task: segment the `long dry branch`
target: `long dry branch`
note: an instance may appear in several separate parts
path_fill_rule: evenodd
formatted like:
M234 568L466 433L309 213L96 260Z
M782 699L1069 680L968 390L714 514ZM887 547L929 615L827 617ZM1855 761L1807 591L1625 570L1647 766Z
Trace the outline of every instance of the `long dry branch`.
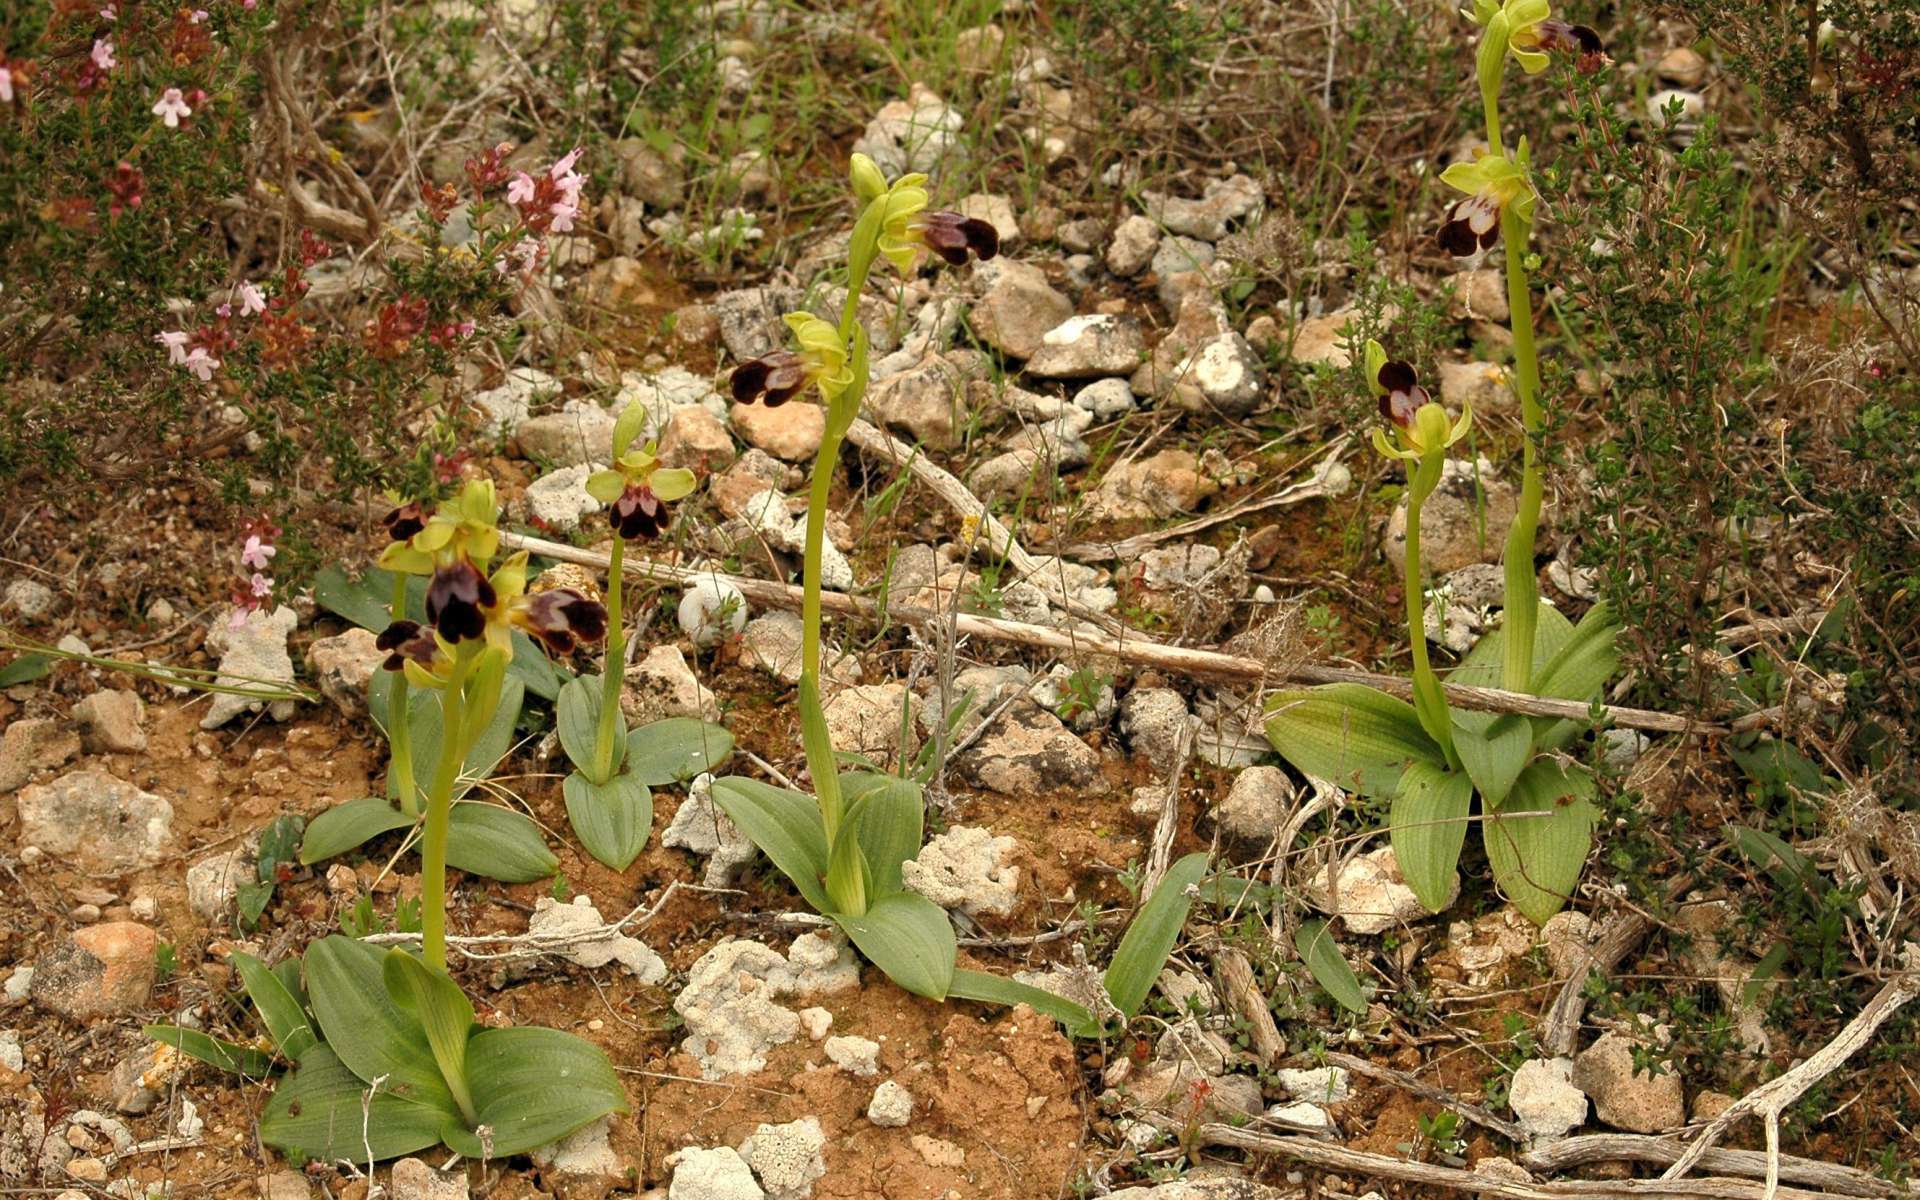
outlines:
M1679 1160L1686 1148L1673 1137L1630 1134L1589 1134L1559 1139L1521 1155L1520 1163L1536 1173L1551 1173L1598 1162L1626 1162L1667 1166ZM1854 1167L1791 1155L1779 1156L1779 1177L1782 1181L1827 1189L1838 1194L1869 1198L1894 1198L1920 1195L1920 1185L1900 1184ZM1767 1170L1767 1155L1758 1151L1713 1148L1702 1155L1699 1165L1715 1173L1763 1178Z
M1083 657L1112 658L1125 663L1150 666L1194 677L1254 685L1358 683L1409 699L1412 685L1399 677L1349 669L1299 664L1276 665L1216 651L1167 645L1122 627L1118 633L1062 629L1015 621L878 602L840 592L822 592L823 610L854 616L881 617L919 627L952 620L957 634ZM750 601L777 608L799 609L803 590L793 585L628 558L626 572L641 579L684 586L702 578L730 581ZM1593 710L1587 704L1485 687L1445 684L1448 701L1462 708L1573 720L1588 720ZM1725 726L1652 710L1603 705L1598 708L1615 726L1659 732L1699 735L1726 734ZM535 537L508 533L501 536L505 545L561 561L607 570L609 555Z

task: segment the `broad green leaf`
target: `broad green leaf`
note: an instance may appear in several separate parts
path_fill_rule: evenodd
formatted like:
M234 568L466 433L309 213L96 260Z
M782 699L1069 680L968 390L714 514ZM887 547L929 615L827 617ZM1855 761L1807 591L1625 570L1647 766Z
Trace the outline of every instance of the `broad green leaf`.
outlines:
M1447 676L1446 683L1497 688L1501 680L1504 627L1498 627L1480 638L1460 663ZM1552 658L1572 635L1573 626L1559 610L1541 600L1536 620L1534 662L1541 665ZM1497 715L1489 713L1484 715L1490 718Z
M844 773L841 777L843 795L849 803L847 821L856 828L858 841L869 869L873 895L884 895L901 890L902 862L919 854L924 833L924 803L921 786L912 780L884 774Z
M520 629L511 630L512 657L507 667L509 674L520 681L525 690L550 702L555 700L564 685L574 677L573 673L550 659L542 648Z
M864 915L830 914L862 954L898 985L907 991L937 1000L946 997L955 967L956 943L947 912L916 892L896 892L873 901Z
M602 709L602 675L576 677L561 689L555 707L556 729L563 748L575 768L591 780L595 761L598 724ZM610 771L619 771L625 750L624 717L616 713Z
M829 848L828 863L824 885L834 912L864 912L878 895L874 886L873 873L867 861L860 839L861 806L855 805L846 812Z
M281 1054L296 1063L319 1040L311 1018L300 998L287 988L280 977L254 956L236 951L229 956L240 973L245 988L270 1036Z
M240 886L236 892L236 903L243 926L250 929L257 924L274 893L281 865L296 862L305 820L296 815L282 814L274 819L263 831L256 856L256 881Z
M320 1162L381 1160L398 1157L439 1144L450 1127L458 1127L458 1115L436 1107L403 1099L392 1092L390 1082L375 1089L351 1072L329 1046L321 1043L313 1048L295 1071L280 1083L262 1115L258 1129L261 1141L291 1155Z
M489 1149L494 1159L520 1154L558 1139L605 1115L630 1112L627 1097L604 1053L590 1042L560 1031L541 1027L483 1028L468 1042L467 1065L478 1107L477 1124L491 1130L486 1143L464 1129L449 1131L448 1146L475 1159Z
M176 1049L189 1057L219 1069L254 1079L265 1079L274 1071L275 1065L271 1057L255 1048L212 1036L200 1031L171 1025L149 1025L142 1030L147 1037Z
M32 682L44 677L50 672L53 658L45 653L30 652L17 654L6 666L0 668L0 687L7 687Z
M1514 781L1532 757L1535 729L1526 719L1505 713L1492 721L1480 721L1481 714L1455 710L1453 714L1455 725L1454 748L1475 789L1479 791L1486 807L1495 808L1504 801Z
M1093 1037L1099 1031L1095 1018L1086 1008L1054 993L993 974L964 968L955 968L946 998L962 998L1010 1007L1024 1004L1059 1021L1071 1037Z
M1424 731L1411 704L1359 684L1336 684L1318 688L1281 692L1270 702L1265 732L1276 749L1302 772L1369 795L1391 797L1402 771L1413 760L1446 765L1441 750Z
M462 778L453 791L457 800L478 781L488 778L512 745L515 724L524 700L525 686L519 679L509 676L502 686L498 705L486 727L475 741L462 767ZM430 781L437 766L441 742L442 716L439 693L416 690L409 692L411 746L417 781ZM390 797L394 796L398 782L393 771L389 771L388 788Z
M1574 700L1593 699L1618 667L1619 657L1615 644L1620 625L1613 616L1610 606L1603 602L1594 605L1573 628L1571 635L1559 649L1536 670L1532 688L1535 695Z
M558 860L548 848L538 825L519 811L474 800L453 804L449 819L447 858L449 865L466 872L509 883L522 883L549 877L559 868Z
M328 1045L354 1075L369 1081L385 1075L387 1089L394 1095L457 1118L458 1111L418 1022L390 1002L383 979L384 950L337 934L314 943L303 956L313 1012Z
M818 912L825 913L831 908L822 882L827 868L828 850L820 814L812 798L749 778L728 776L714 781L712 792L714 802L792 883Z
M1415 763L1404 773L1390 810L1390 837L1399 870L1427 911L1440 912L1453 897L1456 867L1464 844L1473 794L1472 780L1462 772L1446 772L1426 763Z
M626 735L627 770L647 786L654 787L686 782L705 772L711 772L729 756L734 745L734 736L722 726L687 717L674 717L650 723L635 729Z
M654 810L652 793L630 773L621 771L603 784L596 784L578 771L568 774L562 786L571 827L584 848L597 860L615 871L624 871L640 853L651 833Z
M384 631L391 622L392 574L379 568L369 568L360 579L353 579L336 563L320 569L312 578L311 591L316 604L361 627L376 632ZM409 578L409 611L418 603L420 616L424 616L425 579L417 581Z
M1301 922L1294 932L1295 946L1313 978L1340 1006L1357 1015L1364 1015L1366 1011L1366 998L1359 979L1342 954L1326 920L1313 919Z
M1504 806L1482 818L1482 835L1495 880L1518 911L1538 926L1563 907L1579 877L1591 845L1593 826L1599 814L1591 802L1595 789L1592 776L1581 767L1565 767L1557 761L1542 758L1532 763L1516 782Z
M308 825L300 848L299 861L304 865L311 865L347 852L384 833L412 826L416 822L397 809L391 801L378 797L365 797L336 805L318 816Z
M1755 865L1767 871L1777 886L1787 890L1819 890L1820 876L1812 861L1784 840L1766 831L1741 825L1730 825L1726 827L1729 839L1737 850Z
M389 1000L420 1024L441 1075L463 1115L471 1122L476 1114L467 1074L467 1045L475 1023L473 1006L458 985L443 971L432 970L406 950L396 947L387 952L383 966L383 977Z
M1206 874L1208 859L1206 853L1196 852L1173 862L1121 938L1103 978L1108 994L1117 1009L1129 1020L1137 1014L1165 964L1185 924L1193 899L1188 893Z

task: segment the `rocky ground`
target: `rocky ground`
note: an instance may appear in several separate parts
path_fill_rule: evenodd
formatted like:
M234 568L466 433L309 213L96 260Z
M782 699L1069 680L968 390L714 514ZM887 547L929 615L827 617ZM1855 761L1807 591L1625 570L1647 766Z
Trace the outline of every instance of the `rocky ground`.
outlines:
M431 1200L623 1194L674 1200L978 1200L1108 1194L1130 1200L1505 1193L1579 1169L1609 1188L1638 1170L1627 1153L1555 1159L1554 1147L1596 1132L1665 1136L1701 1123L1830 1036L1847 1012L1784 1023L1766 1005L1768 971L1729 932L1752 899L1667 863L1650 887L1681 881L1657 929L1620 940L1641 908L1602 851L1571 909L1535 930L1473 868L1446 913L1429 916L1399 877L1376 810L1282 767L1259 731L1260 686L1219 686L1169 666L957 632L952 620L831 620L828 713L838 747L887 765L911 760L968 697L931 784L930 841L905 879L954 914L966 963L1072 993L1111 951L1149 861L1201 849L1258 887L1203 896L1147 1011L1120 1039L1076 1043L1035 1012L910 997L854 957L696 788L660 792L652 840L630 871L610 873L571 841L558 782L566 767L539 705L488 795L541 821L562 867L552 880L510 886L456 875L451 926L473 941L455 970L487 1023L545 1023L603 1046L626 1083L634 1111L511 1162L292 1165L256 1143L253 1128L272 1086L200 1067L141 1036L150 1022L252 1038L228 956L284 957L367 910L388 923L419 883L395 836L329 864L258 869L273 823L378 791L387 764L363 694L382 653L309 591L229 631L218 591L178 564L215 536L160 488L104 544L57 526L11 532L0 616L24 636L124 663L192 665L301 688L306 698L264 706L73 660L0 692L0 1183L21 1194ZM1245 169L1153 173L1123 156L1086 171L1126 198L1100 207L1063 188L966 192L969 114L916 83L867 116L850 143L890 172L929 171L951 205L995 224L1004 254L990 263L878 285L860 309L876 354L866 420L828 516L827 586L903 609L993 616L1055 634L1219 647L1284 670L1309 659L1393 668L1404 515L1361 437L1298 406L1297 380L1348 367L1356 333L1386 321L1330 242L1332 283L1301 303L1241 305L1249 242L1288 200ZM848 234L838 209L790 236L795 252L754 277L690 283L684 251L716 216L696 202L712 169L634 136L605 143L620 164L589 228L559 242L549 293L595 340L538 335L523 362L466 368L473 464L501 482L510 529L604 550L604 517L583 488L627 405L646 405L663 460L702 476L655 560L767 581L797 581L807 467L823 434L820 408L730 403L726 371L779 345L787 310L836 311L843 298L818 279ZM1495 270L1420 260L1411 276L1440 323L1430 385L1450 409L1470 402L1490 432L1478 458L1455 462L1423 518L1435 652L1463 653L1497 617L1499 543L1517 496L1505 291ZM805 776L793 706L801 632L792 606L749 603L737 628L680 621L681 588L646 586L623 702L632 720L702 716L735 733L732 771L775 779ZM1793 1153L1846 1167L1836 1195L1913 1195L1881 1169L1879 1149L1920 1094L1896 1063L1878 1060L1790 1139ZM1677 820L1717 824L1742 803L1739 776L1700 738L1604 734L1617 783ZM1043 165L1099 159L1040 50L1007 63L1019 139ZM1342 1012L1298 959L1291 930L1324 914L1370 992L1364 1017ZM1678 30L1621 69L1693 105L1715 76ZM322 555L356 570L375 550L371 498L318 510ZM1592 578L1550 532L1542 591L1574 614L1595 598ZM738 161L734 234L777 208L779 177ZM1298 1149L1308 1142L1451 1172L1429 1179ZM1550 1011L1598 966L1583 1007L1556 1034ZM986 24L956 48L994 61L1004 32ZM1760 1145L1752 1124L1725 1144Z

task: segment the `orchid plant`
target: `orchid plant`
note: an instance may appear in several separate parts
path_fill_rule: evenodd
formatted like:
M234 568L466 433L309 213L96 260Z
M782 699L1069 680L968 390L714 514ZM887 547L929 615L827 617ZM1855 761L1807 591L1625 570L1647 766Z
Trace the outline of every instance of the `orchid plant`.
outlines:
M954 265L995 256L999 240L992 224L953 212L930 211L925 175L909 174L889 183L873 160L857 152L851 159L851 184L861 211L850 238L846 300L837 324L807 312L785 316L796 350L780 350L741 365L731 377L732 394L740 403L784 404L813 389L826 408L825 431L812 470L805 537L802 650L798 708L813 796L746 777L728 776L713 781L711 798L790 880L808 903L842 929L862 954L907 991L936 999L955 996L1003 1004L1025 1003L1058 1019L1077 1035L1097 1032L1111 1011L1128 1018L1137 1013L1185 921L1193 887L1206 870L1206 855L1193 854L1172 865L1123 938L1106 974L1103 1012L992 974L958 967L954 931L945 910L902 884L902 863L920 853L924 829L923 787L911 771L842 770L825 717L821 687L821 586L825 521L840 447L861 407L869 376L869 337L857 317L858 302L874 266L882 257L904 276L918 270L931 253Z
M670 717L627 731L620 703L626 641L622 623L626 543L658 537L669 521L667 506L691 494L698 483L691 470L661 466L653 442L636 447L649 410L636 402L619 414L612 435L612 466L589 475L585 489L605 505L613 532L607 592L610 627L602 675L577 677L562 687L556 702L556 722L561 745L575 768L563 782L563 793L574 834L596 859L614 870L625 870L644 846L654 820L651 788L690 780L710 770L730 754L734 738L724 727L690 717Z
M415 681L430 663L436 598L431 582L416 596L412 582L434 576L434 555L450 546L466 547L471 561L488 562L499 550L492 483L474 481L431 517L417 501L397 506L383 520L391 540L378 563L391 577L392 596L386 607L387 623L375 643L388 656L368 687L368 710L389 739L390 753L386 795L360 798L333 807L310 822L300 849L300 862L309 865L338 856L390 831L409 830L423 843L431 792L424 792L441 754L447 722L430 689L414 691ZM486 721L475 727L451 783L445 854L456 868L506 882L525 882L550 876L559 867L534 820L511 808L464 799L508 752L527 691L521 677L506 673ZM604 631L604 613L595 624L596 604L567 588L527 595L526 557L519 554L501 584L513 589L507 623L493 633L509 649L501 667L512 661L513 629L543 644L551 653L564 655L583 642L598 641ZM411 618L416 612L427 618L427 626Z
M243 954L234 959L278 1058L294 1065L260 1118L260 1140L299 1158L327 1161L383 1160L441 1144L468 1158L499 1157L526 1152L629 1105L605 1054L591 1043L554 1029L481 1027L471 1002L447 971L446 902L456 784L504 711L516 627L557 653L604 635L607 613L597 602L569 587L529 593L525 551L493 564L499 548L493 487L471 482L432 518L403 508L389 524L395 537L381 563L401 576L426 575L426 624L397 618L379 638L392 669L438 711L430 736L412 744L433 769L422 798L421 949L381 948L342 934L328 937L273 969ZM277 1065L273 1054L195 1031L155 1025L149 1035L213 1064L261 1076Z
M1414 369L1369 341L1364 360L1365 379L1390 427L1374 431L1375 448L1407 469L1404 593L1413 665L1412 704L1356 683L1282 692L1271 703L1266 732L1278 751L1303 772L1390 801L1390 838L1403 876L1427 909L1438 912L1452 902L1457 868L1477 795L1482 837L1495 880L1521 913L1540 924L1565 904L1591 847L1596 786L1592 772L1561 753L1583 727L1575 721L1453 709L1427 656L1420 537L1421 510L1442 477L1446 453L1473 425L1470 410L1453 419L1419 384ZM1521 497L1504 545L1504 624L1481 639L1448 677L1453 684L1502 687L1539 696L1594 702L1617 665L1616 623L1607 605L1595 605L1575 626L1537 594L1535 551L1543 494L1540 450L1545 432L1526 258L1537 205L1526 138L1510 154L1502 139L1498 93L1510 57L1530 76L1546 68L1551 52L1571 52L1584 72L1607 62L1594 31L1552 18L1547 0L1477 0L1467 15L1483 27L1476 71L1487 117L1488 148L1443 172L1442 181L1467 195L1451 206L1436 238L1442 248L1459 257L1475 256L1503 241L1516 356L1515 380L1525 437Z

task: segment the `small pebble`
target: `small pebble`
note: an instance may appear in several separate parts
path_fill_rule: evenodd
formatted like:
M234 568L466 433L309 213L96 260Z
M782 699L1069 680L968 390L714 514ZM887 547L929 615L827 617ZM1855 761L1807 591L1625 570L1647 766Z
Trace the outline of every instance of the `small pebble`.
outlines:
M70 912L70 916L76 923L91 924L100 921L102 911L99 905L91 903L83 903L75 906Z
M19 857L22 864L30 866L38 864L44 857L44 853L39 847L32 845L26 845L19 852Z
M133 899L130 905L130 910L134 918L144 921L151 921L157 914L157 904L154 898L149 896L140 896Z
M587 1029L592 1032L598 1032L604 1029L605 1024L603 1020L595 1017L587 1022Z

